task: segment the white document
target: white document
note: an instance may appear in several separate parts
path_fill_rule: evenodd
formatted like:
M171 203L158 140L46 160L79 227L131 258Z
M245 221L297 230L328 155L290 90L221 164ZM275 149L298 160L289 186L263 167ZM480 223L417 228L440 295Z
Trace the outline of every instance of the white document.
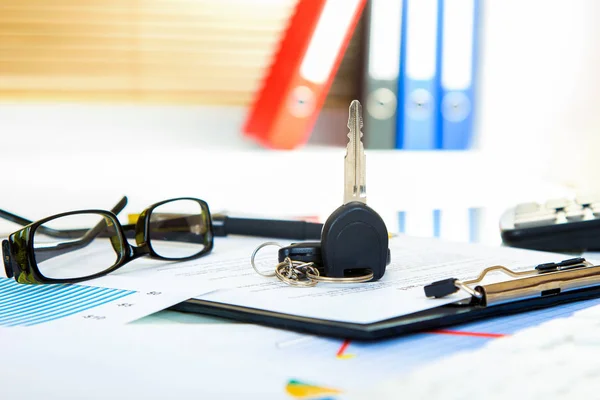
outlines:
M565 255L468 243L448 242L433 238L420 238L401 235L390 240L391 263L381 281L355 284L334 284L320 283L314 287L307 288L291 287L274 278L266 278L257 274L250 265L250 257L255 248L267 240L260 238L236 237L216 238L213 252L206 257L186 262L165 262L147 259L138 259L107 277L101 279L98 283L115 287L134 287L143 284L175 290L196 291L196 298L229 304L307 317L356 323L371 323L424 310L466 298L466 294L460 292L442 299L429 299L424 296L423 286L438 280L454 277L462 280L474 278L486 267L499 264L518 270L546 262L563 260ZM263 271L273 270L277 262L277 247L268 247L257 254L257 264Z
M175 275L186 274L190 276L202 273L208 281L214 282L220 289L198 296L199 299L314 318L359 323L370 323L424 310L469 297L461 292L443 299L429 299L424 296L423 286L438 280L454 277L462 280L474 278L486 267L499 264L518 270L532 267L540 263L563 260L564 255L503 247L495 247L466 243L447 242L436 239L399 236L390 240L391 261L383 278L376 282L353 284L330 284L322 283L310 288L291 287L274 278L267 278L257 275L251 268L248 258L234 259L222 259L204 267L201 273L195 268L178 269Z
M63 330L48 326L33 328L16 328L2 331L2 339L11 344L3 347L0 371L3 400L45 399L49 400L84 399L155 399L272 398L287 399L285 385L292 373L286 369L287 353L277 351L276 343L291 334L277 330L241 324L189 326L172 325L158 326L137 326L129 325L91 329L76 326Z
M72 285L28 285L18 283L12 279L0 277L0 328L29 327L50 324L72 325L79 324L96 327L109 324L124 324L157 312L185 300L199 292L184 289L166 291L164 287L137 285L135 289L121 289L108 286L92 286L80 284Z

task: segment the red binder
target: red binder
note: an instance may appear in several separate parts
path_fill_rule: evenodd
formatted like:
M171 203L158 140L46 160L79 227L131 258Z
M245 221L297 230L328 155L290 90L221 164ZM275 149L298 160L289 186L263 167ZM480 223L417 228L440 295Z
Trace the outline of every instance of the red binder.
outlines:
M331 85L367 0L299 0L279 45L279 48L253 103L243 127L244 135L251 137L266 147L276 149L292 149L306 143Z

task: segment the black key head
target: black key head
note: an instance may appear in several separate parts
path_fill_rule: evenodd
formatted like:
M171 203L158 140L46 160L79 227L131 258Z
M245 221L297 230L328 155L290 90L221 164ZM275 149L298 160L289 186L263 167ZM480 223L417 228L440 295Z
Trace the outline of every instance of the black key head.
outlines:
M362 202L351 202L341 206L332 213L325 223L322 231L321 248L325 276L339 278L359 275L370 269L374 275L373 280L378 280L384 275L389 259L389 252L388 245L389 241L388 232L383 219L372 209Z

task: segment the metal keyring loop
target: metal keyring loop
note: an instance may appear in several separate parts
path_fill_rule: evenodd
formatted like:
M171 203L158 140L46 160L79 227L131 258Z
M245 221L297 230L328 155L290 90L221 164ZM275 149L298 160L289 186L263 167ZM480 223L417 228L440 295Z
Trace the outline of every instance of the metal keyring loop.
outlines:
M372 280L374 276L373 272L363 275L355 277L338 278L332 277L321 276L317 274L314 274L310 272L306 272L306 276L311 280L318 282L337 283L359 283L366 282Z
M258 251L267 246L272 245L280 247L278 248L282 248L282 247L279 243L275 242L265 242L256 248L252 254L251 259L251 264L254 270L260 275L266 277L272 277L277 275L276 272L268 273L264 273L258 270L258 269L255 264L255 258Z
M291 271L298 267L305 266L308 268L315 268L308 264L314 264L312 263L305 263L297 261L293 261L286 257L285 261L278 263L275 269L275 273L278 279L283 282L291 286L302 287L311 287L316 285L318 283L315 281L310 279L306 280L301 280L295 279L290 277ZM295 265L296 262L299 265Z

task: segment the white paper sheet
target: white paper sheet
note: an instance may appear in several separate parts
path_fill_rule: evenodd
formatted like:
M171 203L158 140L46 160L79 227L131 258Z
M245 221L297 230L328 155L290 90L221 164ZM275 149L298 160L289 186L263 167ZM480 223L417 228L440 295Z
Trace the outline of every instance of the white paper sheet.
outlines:
M44 399L50 400L81 399L178 399L249 398L288 398L284 386L291 373L285 369L287 353L277 351L276 342L285 338L285 332L241 324L237 325L188 326L173 325L157 326L124 326L89 329L78 327L62 330L47 326L30 329L18 328L3 331L2 338L11 345L3 347L0 368L1 398L5 400Z
M540 263L563 260L565 256L556 254L501 247L493 247L475 244L446 242L437 239L400 236L390 240L391 262L383 278L378 282L343 285L320 284L311 288L290 287L274 278L264 278L254 273L247 260L229 261L218 266L213 265L203 271L207 279L219 283L220 289L196 297L200 299L308 317L357 323L371 323L431 308L468 297L461 292L443 299L429 299L424 296L423 286L434 281L452 277L467 279L477 276L483 268L493 265L504 265L517 270L531 267Z
M21 326L29 327L44 324L51 324L72 325L83 324L95 327L110 324L124 324L157 312L187 299L198 293L187 289L171 290L149 286L145 288L139 283L134 290L113 288L109 286L69 285L30 285L20 284L11 279L0 277L0 328L11 328Z

